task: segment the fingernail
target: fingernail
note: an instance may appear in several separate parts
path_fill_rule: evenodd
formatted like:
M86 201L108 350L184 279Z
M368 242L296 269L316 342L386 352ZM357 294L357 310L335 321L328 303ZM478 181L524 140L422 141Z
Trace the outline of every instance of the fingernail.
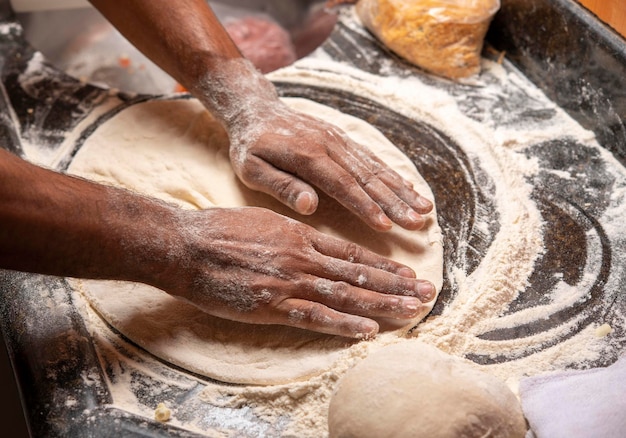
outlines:
M360 331L356 333L354 337L358 339L368 340L374 338L378 332L379 325L373 321L372 322L363 324Z
M417 199L417 203L421 208L426 209L431 209L433 205L431 201L421 196L420 195Z
M297 197L295 203L295 210L301 214L305 214L306 215L311 214L315 211L316 207L313 196L308 192L301 192Z
M412 210L409 210L408 215L409 219L414 222L418 222L423 221L423 219L421 215Z
M384 226L384 227L388 229L392 227L393 225L392 221L383 213L381 213L378 218L380 224Z
M418 293L422 298L422 302L426 302L431 301L435 296L435 292L436 294L435 288L433 284L429 282L421 282L418 286Z
M397 271L397 275L404 277L411 278L415 278L416 276L415 272L411 269L410 268L402 267Z

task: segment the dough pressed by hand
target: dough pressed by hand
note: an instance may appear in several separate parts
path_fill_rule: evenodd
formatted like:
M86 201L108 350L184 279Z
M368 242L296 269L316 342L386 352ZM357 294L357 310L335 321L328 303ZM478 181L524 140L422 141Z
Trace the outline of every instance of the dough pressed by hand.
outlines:
M492 376L475 368L476 365L447 354L432 346L415 339L411 339L383 347L365 358L343 376L331 400L329 408L329 438L483 438L523 438L526 433L526 427L520 403L515 395L503 382Z
M429 215L426 228L419 231L408 231L397 227L387 233L375 232L333 200L321 194L318 211L313 216L300 216L267 195L249 190L237 179L230 165L227 133L195 99L168 99L135 104L106 120L87 138L70 165L69 172L99 182L123 187L191 209L223 207L261 206L310 224L319 230L360 244L380 254L411 266L420 278L429 279L440 290L442 283L443 261L441 234L434 211ZM354 341L278 325L251 325L216 318L151 286L131 282L83 280L77 285L89 302L107 322L125 336L157 357L188 370L220 381L249 384L278 384L307 378L327 370ZM293 108L326 120L340 127L356 141L367 146L399 173L413 183L419 193L432 200L432 192L409 159L368 123L325 106L305 99L289 98L284 101ZM402 335L426 315L434 303L434 299L416 319L385 327Z

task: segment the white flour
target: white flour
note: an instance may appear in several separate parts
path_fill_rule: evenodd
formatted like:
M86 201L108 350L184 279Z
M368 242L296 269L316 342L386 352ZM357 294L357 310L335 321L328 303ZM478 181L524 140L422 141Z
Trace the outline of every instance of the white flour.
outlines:
M477 336L498 328L507 328L542 319L583 299L589 292L584 279L577 289L561 283L552 290L546 304L502 316L509 306L526 288L536 260L544 251L543 242L544 224L525 178L538 172L538 163L517 152L524 147L557 138L572 138L585 145L595 145L594 134L583 129L518 73L509 73L499 64L485 60L483 75L472 84L485 96L502 96L503 89L516 88L535 100L535 106L552 110L553 116L545 123L502 126L489 117L488 100L479 123L463 113L463 96L453 96L441 90L427 85L418 77L377 76L322 58L305 60L270 75L275 80L320 86L347 91L376 101L408 117L427 122L450 136L470 158L476 159L495 183L495 204L499 217L500 229L480 265L469 276L461 269L453 269L452 280L459 292L439 316L433 316L419 325L413 335L454 355L478 355L520 358L493 365L480 366L505 381L515 392L520 377L575 366L580 367L599 358L603 351L610 349L613 334L597 329L601 322L589 324L577 333L549 348L538 348L542 344L570 333L578 321L574 318L548 331L509 341L491 341ZM283 436L324 436L326 432L326 415L333 388L342 374L371 349L390 341L386 338L360 345L330 371L307 382L275 387L234 388L209 385L203 395L208 401L230 407L251 406L260 417L275 421L287 411L291 420ZM607 210L608 233L624 213L617 198L613 209ZM602 158L616 170L616 177L624 184L619 164L606 152ZM589 253L595 252L594 239L591 235ZM613 194L614 198L624 196L624 189Z
M504 314L515 299L526 290L536 261L544 252L543 240L545 227L526 178L537 174L541 170L537 159L529 159L521 152L524 147L556 138L573 138L579 143L596 147L593 134L583 129L538 91L517 72L509 73L499 64L485 60L483 73L470 87L480 87L480 94L496 100L512 88L533 97L535 107L549 109L553 114L546 123L502 125L490 116L491 100L486 99L484 108L474 108L468 118L463 93L455 94L427 84L421 77L376 76L327 59L311 59L271 74L273 80L327 87L342 90L374 100L410 118L426 122L448 135L493 181L494 204L498 217L499 229L479 266L469 274L459 266L450 268L449 279L458 292L439 315L429 317L411 334L453 355L496 357L501 355L509 360L493 365L475 365L506 381L515 392L521 377L574 366L581 367L596 360L617 341L616 334L606 328L598 329L602 321L590 324L570 337L578 317L569 320L553 329L518 339L495 341L478 337L495 329L504 329L544 319L559 310L568 308L589 294L585 280L575 289L563 283L549 291L550 295L542 305ZM346 371L372 351L386 344L404 341L390 336L379 336L376 340L360 343L353 347L328 371L304 382L272 386L235 386L201 381L203 391L197 393L195 404L203 400L209 412L202 421L191 421L170 402L172 417L170 424L215 436L233 436L228 430L251 430L255 436L322 437L327 435L327 409L336 384ZM621 210L626 193L623 170L608 152L599 154L618 182L603 218L604 230L619 241ZM116 406L152 419L155 406L146 407L129 388L132 383L128 364L113 372L119 378L109 382ZM162 385L181 385L157 377L149 392L158 396L159 391L167 392ZM597 238L590 234L587 253L597 252ZM97 337L103 330L101 323L94 323L91 328ZM565 336L566 340L547 348L540 346ZM607 288L619 287L615 275L607 283ZM587 271L594 273L594 258L589 256ZM142 374L151 375L150 366L138 366ZM489 223L475 223L474 228L488 230ZM561 170L555 172L560 178L568 178L569 171ZM113 348L105 354L115 355ZM121 364L129 359L119 358Z
M508 360L498 364L479 366L505 381L515 391L520 377L571 367L583 367L624 343L618 333L602 326L602 319L576 331L575 327L581 317L572 318L550 330L506 341L490 340L479 336L495 329L506 329L542 320L587 298L593 278L589 275L575 288L560 281L540 305L505 314L515 299L525 292L536 261L544 252L543 237L546 229L526 179L541 171L538 160L527 158L522 151L526 147L554 139L570 139L596 149L603 164L615 179L610 198L600 220L611 241L626 245L623 229L626 182L623 169L609 153L597 145L593 133L582 128L512 67L484 60L482 75L463 85L449 86L432 78L397 72L393 61L382 59L381 75L374 75L332 60L320 50L313 56L269 75L272 80L343 90L379 103L409 118L425 122L445 133L459 145L472 163L478 163L494 183L494 203L500 227L479 266L469 274L463 268L451 267L449 274L457 293L439 315L427 318L412 334L455 356L504 357ZM326 415L333 388L344 373L370 351L388 343L403 341L382 336L375 340L358 344L329 371L307 381L277 386L231 386L202 382L206 387L199 397L213 405L230 409L229 414L202 425L194 425L192 430L211 433L218 423L225 429L245 430L251 412L280 432L275 434L259 431L256 436L322 437L326 435ZM515 107L507 108L495 104L517 93L525 95L534 109L551 113L545 120L531 123L502 123L498 111L516 111ZM123 367L114 372L120 379L109 382L116 405L151 419L153 412L141 406L131 390L131 372ZM58 149L55 156L46 156L26 143L27 156L41 164L53 165L67 147ZM619 290L623 267L614 265L604 287L608 290ZM590 231L587 252L591 256L599 251L599 238ZM86 321L96 335L103 329L92 314ZM464 91L481 95L480 104L471 106ZM551 171L561 179L573 178L573 169ZM597 258L589 256L585 273L595 273ZM187 427L188 423L178 419L175 405L171 424ZM568 338L548 348L541 346L564 337ZM489 223L476 223L475 229L488 229ZM34 59L34 67L39 67L40 59ZM356 24L352 30L365 32ZM33 72L25 72L24 81Z

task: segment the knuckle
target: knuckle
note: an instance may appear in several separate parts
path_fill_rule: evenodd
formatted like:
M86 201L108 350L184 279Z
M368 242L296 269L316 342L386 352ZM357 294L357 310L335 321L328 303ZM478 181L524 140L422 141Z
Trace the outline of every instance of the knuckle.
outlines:
M239 177L244 181L251 182L255 182L259 180L261 175L261 172L258 166L251 160L247 160L241 163L236 169Z
M379 184L379 178L375 173L371 172L365 172L360 175L359 180L361 186L365 189L378 186Z
M304 311L300 309L294 308L287 311L287 321L293 325L297 326L301 326L306 319L307 319L307 315L305 311Z
M418 296L417 285L415 281L402 279L397 279L391 284L390 289L393 294L397 295L408 296Z
M276 195L282 199L290 199L296 190L295 181L291 178L287 176L283 176L285 177L278 178L273 181L271 189Z
M327 315L326 308L319 304L314 304L305 309L301 310L303 318L302 321L308 325L309 327L313 327L321 325L330 323L330 319Z
M354 282L355 282L357 286L362 286L368 281L368 277L369 271L365 267L361 265L357 265L355 269L354 276Z
M336 305L341 308L345 308L352 300L352 298L349 285L345 282L335 282L333 286L333 298Z
M361 259L363 255L363 249L357 244L353 242L348 242L345 247L345 251L344 255L346 260L351 263L353 263Z
M340 193L341 192L348 193L352 190L359 186L358 184L352 175L346 172L338 175L337 180Z
M384 178L386 177L393 180L394 176L380 163L376 161L372 160L368 160L369 167L372 174L378 178Z

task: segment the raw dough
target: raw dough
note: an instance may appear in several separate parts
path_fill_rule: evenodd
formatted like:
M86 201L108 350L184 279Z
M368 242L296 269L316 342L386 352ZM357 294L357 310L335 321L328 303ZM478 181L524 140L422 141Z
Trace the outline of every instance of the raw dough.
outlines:
M478 438L482 437L521 438L526 435L526 425L518 399L504 383L491 375L476 369L476 365L449 355L428 344L412 339L381 348L368 356L345 374L331 400L329 408L329 437L356 438Z
M159 403L156 408L154 413L154 417L156 421L162 422L166 422L170 420L171 416L171 410L163 403Z
M70 166L69 172L94 180L124 187L178 204L183 208L237 207L247 205L262 206L311 224L320 230L358 243L386 256L412 266L421 278L430 279L441 290L443 261L441 235L434 210L429 216L428 224L423 230L410 232L397 227L388 233L376 233L329 197L321 196L318 212L311 216L299 216L269 196L248 190L234 175L229 161L227 135L195 99L163 99L133 105L105 120L85 141ZM210 316L191 305L147 285L128 282L83 281L78 285L94 308L117 330L152 354L188 370L225 382L257 384L278 384L306 378L327 370L354 341L282 326L247 325ZM357 141L369 146L398 172L411 181L421 194L433 200L432 193L411 162L377 130L365 122L306 99L285 99L290 106L336 124ZM402 329L380 321L388 329L395 329L400 336L423 318L434 304L434 299L423 313L411 321L403 321Z

